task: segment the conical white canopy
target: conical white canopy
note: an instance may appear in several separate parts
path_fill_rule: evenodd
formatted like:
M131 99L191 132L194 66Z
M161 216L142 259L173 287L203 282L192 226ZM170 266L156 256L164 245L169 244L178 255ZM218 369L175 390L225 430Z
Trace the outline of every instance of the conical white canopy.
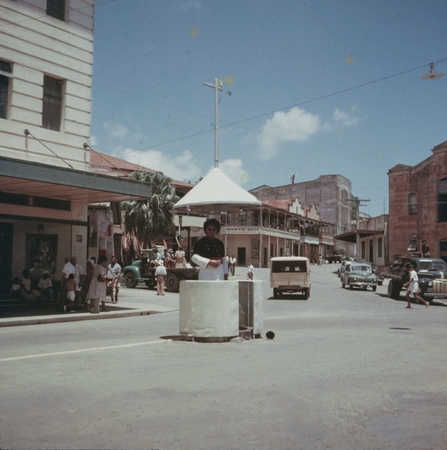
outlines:
M192 212L207 212L214 211L215 213L237 209L256 206L261 206L261 202L254 196L245 190L224 173L221 169L215 167L190 191L178 202L174 205L174 209L186 209Z

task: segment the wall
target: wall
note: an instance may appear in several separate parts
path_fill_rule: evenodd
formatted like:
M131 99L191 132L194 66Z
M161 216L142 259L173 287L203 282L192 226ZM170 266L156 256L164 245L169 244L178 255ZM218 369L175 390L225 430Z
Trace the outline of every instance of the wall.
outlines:
M397 253L406 253L409 241L416 236L421 240L425 238L431 249L431 257L441 257L440 245L441 241L447 240L447 222L438 222L438 182L442 179L447 177L447 141L432 149L432 155L414 167L402 165L397 165L388 172L389 180L389 237L390 257ZM417 214L409 214L409 194L417 194Z
M93 30L94 0L74 0L66 2L74 6L68 10L68 17L65 22L46 15L46 2L42 0L28 0L27 2L3 1L0 5L0 59L12 64L12 81L11 103L7 120L0 119L0 156L67 167L67 164L55 156L41 144L30 137L25 137L23 129L28 129L36 137L75 168L81 170L90 170L89 161L89 152L82 147L90 136L91 93L93 53ZM63 80L65 93L61 131L54 131L42 128L42 114L43 80L44 74Z

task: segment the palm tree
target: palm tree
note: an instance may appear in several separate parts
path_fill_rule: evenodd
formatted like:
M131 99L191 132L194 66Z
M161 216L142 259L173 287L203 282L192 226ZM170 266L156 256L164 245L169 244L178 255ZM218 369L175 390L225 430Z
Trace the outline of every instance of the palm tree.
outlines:
M150 244L151 237L158 235L168 235L175 232L173 205L180 199L175 192L175 188L172 183L172 179L166 176L161 172L136 171L129 176L139 181L145 182L150 184L152 188L152 196L146 200L130 201L122 202L121 207L125 212L125 223L127 231L133 231L137 239L146 247Z

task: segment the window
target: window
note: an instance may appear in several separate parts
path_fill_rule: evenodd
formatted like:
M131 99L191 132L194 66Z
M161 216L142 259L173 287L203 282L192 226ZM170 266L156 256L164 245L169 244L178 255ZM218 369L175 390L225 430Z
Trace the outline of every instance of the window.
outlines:
M260 241L255 239L251 239L251 258L254 259L259 259Z
M56 79L45 75L44 78L43 109L42 126L44 128L60 132L62 108L62 90L63 84L62 80Z
M382 257L382 238L378 238L378 256L379 258Z
M65 21L65 0L47 0L47 7L46 11L47 15L51 16L62 21Z
M447 222L447 179L445 179L438 182L438 222Z
M9 86L9 81L12 76L12 72L10 63L0 60L0 118L5 119L7 118L8 110Z
M415 214L417 214L417 195L415 194L410 194L409 197L409 212L408 212L410 215Z

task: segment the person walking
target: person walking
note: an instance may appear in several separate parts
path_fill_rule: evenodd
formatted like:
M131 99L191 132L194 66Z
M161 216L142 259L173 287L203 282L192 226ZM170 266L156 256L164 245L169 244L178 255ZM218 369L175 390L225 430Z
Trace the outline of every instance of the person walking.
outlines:
M163 296L165 295L164 288L165 279L167 275L167 272L165 266L159 261L155 270L155 275L157 282L157 295Z
M229 260L230 268L230 272L233 277L235 274L235 266L237 262L237 259L233 256L235 255L231 255L230 259Z
M414 269L414 265L410 265L409 272L409 277L410 277L409 281L403 284L404 287L407 287L406 297L407 301L407 308L411 308L410 298L413 297L417 300L425 304L428 309L429 303L419 296L419 292L418 275Z
M112 255L111 264L108 265L108 274L111 279L109 282L109 286L111 287L110 294L112 304L113 302L118 303L119 283L119 279L121 272L121 266L117 262L116 255Z
M249 261L247 269L248 269L247 276L247 277L249 280L253 280L253 272L254 268L251 262L252 261Z

